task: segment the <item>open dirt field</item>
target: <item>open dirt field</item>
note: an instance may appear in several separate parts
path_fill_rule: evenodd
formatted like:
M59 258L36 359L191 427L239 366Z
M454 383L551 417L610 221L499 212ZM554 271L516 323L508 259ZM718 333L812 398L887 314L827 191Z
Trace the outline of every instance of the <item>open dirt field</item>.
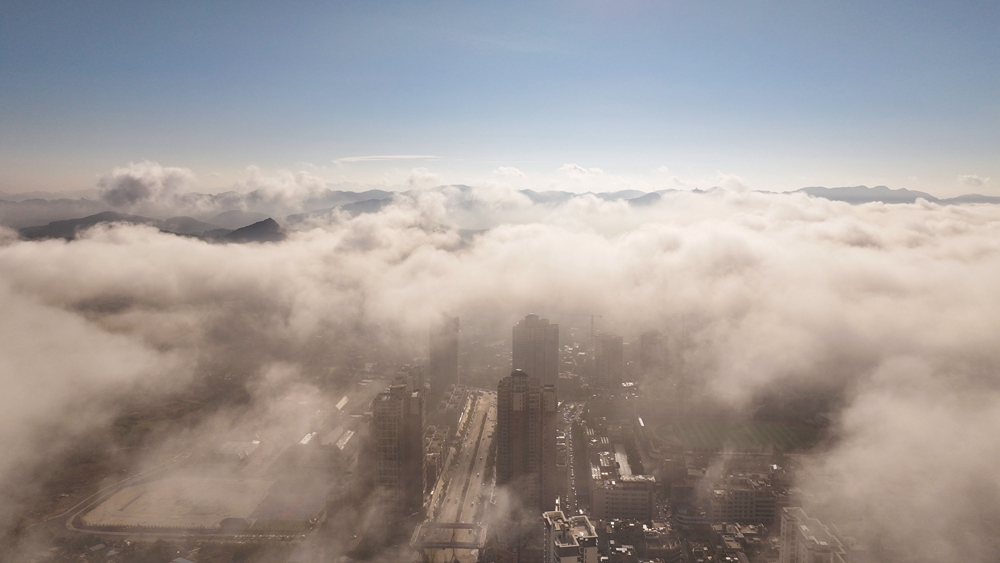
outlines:
M216 529L224 518L248 518L265 497L274 482L266 480L247 480L189 477L172 477L144 484L126 487L99 505L83 517L83 523L87 526L136 526Z

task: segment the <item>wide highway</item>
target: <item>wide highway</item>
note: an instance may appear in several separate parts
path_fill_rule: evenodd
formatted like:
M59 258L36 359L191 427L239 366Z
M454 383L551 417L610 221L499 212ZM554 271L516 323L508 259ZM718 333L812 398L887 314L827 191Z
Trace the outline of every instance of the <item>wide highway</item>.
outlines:
M457 449L452 460L435 488L435 496L431 505L436 508L428 522L443 524L477 524L483 520L483 511L488 508L493 492L493 478L486 482L489 450L496 423L496 392L484 390L469 391L476 397L474 406L465 412L460 426L462 433L457 439ZM436 535L437 541L472 542L476 534L473 530L443 530ZM462 549L452 549L447 559L475 562L477 550Z
M486 463L488 456L491 438L496 425L496 392L482 390L473 392L480 394L471 413L466 413L470 417L463 433L459 438L459 447L450 469L445 476L447 480L443 487L444 496L433 521L441 523L476 523L484 502L488 503L491 492L482 481L486 475ZM487 497L482 496L485 491Z

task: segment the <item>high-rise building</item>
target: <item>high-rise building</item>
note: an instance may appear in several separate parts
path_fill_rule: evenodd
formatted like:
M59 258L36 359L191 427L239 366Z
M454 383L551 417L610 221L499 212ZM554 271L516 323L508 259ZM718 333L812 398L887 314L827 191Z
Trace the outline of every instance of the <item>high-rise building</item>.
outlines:
M425 480L425 462L423 433L424 419L424 403L423 390L412 386L409 381L398 381L376 396L372 404L372 437L374 441L375 465L375 484L385 496L391 508L399 514L410 514L422 509Z
M503 379L498 384L496 437L497 441L496 473L498 485L510 485L511 490L517 494L525 507L541 512L555 504L556 476L555 462L556 452L555 434L557 403L555 387L551 385L542 385L539 378L516 369L510 376Z
M512 332L512 362L514 370L521 370L532 376L539 377L543 385L556 385L559 373L559 328L557 324L552 324L546 319L540 319L536 314L529 314L514 326Z
M666 350L663 335L657 331L651 331L642 334L640 338L640 370L644 376L652 374L659 375L666 367Z
M594 386L600 389L621 390L624 368L623 337L611 334L601 334L596 337L595 364L595 377Z
M423 365L411 365L407 364L402 366L400 370L394 378L394 384L403 383L408 385L410 390L426 390L425 379Z
M458 384L459 378L458 358L459 352L459 317L445 317L440 324L431 328L430 332L429 375L432 395L439 397L449 385Z

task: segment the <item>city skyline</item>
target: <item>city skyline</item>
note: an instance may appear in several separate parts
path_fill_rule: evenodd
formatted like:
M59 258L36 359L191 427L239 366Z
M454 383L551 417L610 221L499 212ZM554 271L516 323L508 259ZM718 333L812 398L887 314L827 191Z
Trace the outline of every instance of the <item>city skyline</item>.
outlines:
M167 563L373 561L540 562L547 558L682 562L827 558L842 563L1000 561L1000 186L1000 3L607 1L350 3L84 3L14 1L0 12L0 563Z

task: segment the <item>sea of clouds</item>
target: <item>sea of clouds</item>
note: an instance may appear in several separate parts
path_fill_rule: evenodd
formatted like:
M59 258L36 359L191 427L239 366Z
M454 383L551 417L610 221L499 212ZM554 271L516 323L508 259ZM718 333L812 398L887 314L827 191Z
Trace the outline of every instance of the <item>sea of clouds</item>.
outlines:
M39 471L84 434L104 431L118 412L120 399L137 391L152 396L174 392L207 370L230 370L253 374L247 388L254 409L278 420L288 393L309 396L311 387L296 378L320 334L346 339L377 329L381 345L404 357L426 355L427 328L444 312L508 327L527 312L574 311L597 312L629 340L653 328L682 344L686 368L705 390L734 410L746 409L757 396L790 388L834 392L840 397L831 445L812 460L798 485L822 513L850 522L881 559L904 561L994 561L1000 550L1000 385L1000 205L873 204L853 205L795 194L768 194L727 187L703 193L671 192L646 207L586 195L550 204L534 203L521 192L496 184L483 187L424 188L397 195L377 213L333 214L299 225L283 243L217 245L140 226L98 226L74 240L21 241L11 229L0 230L0 507L0 526L13 527ZM182 190L188 171L151 167L116 171L101 182L105 200L133 211L166 210L182 216L206 203ZM252 178L251 183L291 214L323 188L306 174Z

